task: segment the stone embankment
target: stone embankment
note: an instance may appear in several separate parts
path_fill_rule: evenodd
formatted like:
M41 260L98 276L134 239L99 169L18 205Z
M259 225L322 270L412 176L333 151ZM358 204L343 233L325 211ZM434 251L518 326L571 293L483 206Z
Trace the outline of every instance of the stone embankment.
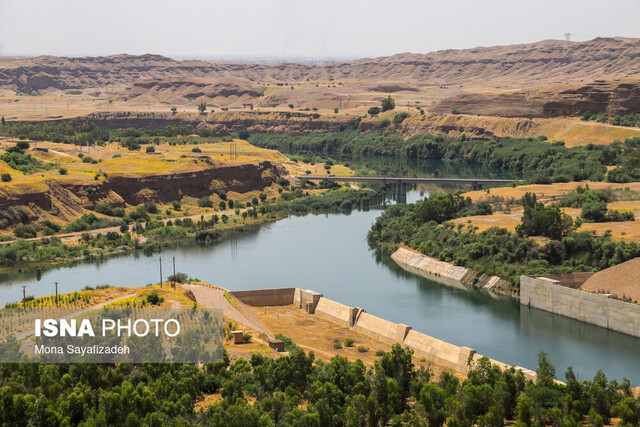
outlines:
M458 285L461 283L512 296L515 296L515 290L510 282L497 276L489 276L485 274L479 275L475 270L462 266L458 266L429 257L407 247L401 247L390 256L400 267L414 274L451 285Z
M398 343L413 350L415 355L422 357L431 362L460 373L468 372L470 362L479 360L483 356L476 353L474 349L456 346L414 330L408 325L394 323L365 312L362 308L348 306L329 299L314 291L297 288L280 288L230 292L236 299L250 306L273 306L294 305L310 314L316 315L375 339L388 344ZM515 367L521 370L526 378L535 379L535 372L521 367ZM509 365L490 359L492 363L506 369Z

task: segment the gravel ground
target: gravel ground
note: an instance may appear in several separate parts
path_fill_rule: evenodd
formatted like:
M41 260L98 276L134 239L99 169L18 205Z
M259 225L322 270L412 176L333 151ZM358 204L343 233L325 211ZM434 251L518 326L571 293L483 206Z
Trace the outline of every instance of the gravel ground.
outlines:
M619 297L630 298L637 302L640 302L640 258L635 258L626 262L599 272L590 277L580 288L585 291L609 293Z

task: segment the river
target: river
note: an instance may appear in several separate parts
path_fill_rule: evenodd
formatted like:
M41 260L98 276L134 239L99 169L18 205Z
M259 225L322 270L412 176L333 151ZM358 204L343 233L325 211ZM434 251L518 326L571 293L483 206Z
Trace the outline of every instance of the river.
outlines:
M556 367L558 378L563 379L567 366L573 366L580 379L591 379L599 367L611 378L629 378L635 386L640 384L640 339L538 310L520 306L517 300L463 285L453 287L412 275L399 268L391 259L368 247L365 235L380 212L379 208L342 214L327 214L290 217L228 239L218 244L177 248L149 256L133 254L110 258L100 262L83 263L44 271L39 279L34 274L0 276L0 303L21 299L23 285L27 286L27 293L37 297L54 293L54 282L59 282L59 291L63 293L103 284L119 286L139 286L159 281L159 257L162 257L165 279L171 270L174 256L177 270L210 283L234 290L280 287L299 287L315 290L332 299L348 305L362 307L368 312L391 321L410 325L416 330L457 345L474 348L479 353L503 362L536 369L538 352L546 351ZM408 202L424 197L419 191L409 191Z

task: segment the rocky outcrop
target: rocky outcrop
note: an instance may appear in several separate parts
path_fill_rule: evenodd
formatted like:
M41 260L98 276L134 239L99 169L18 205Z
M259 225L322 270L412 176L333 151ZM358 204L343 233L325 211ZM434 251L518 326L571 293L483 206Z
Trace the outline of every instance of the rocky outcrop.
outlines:
M492 115L506 117L549 117L582 115L586 111L598 113L605 112L610 116L640 113L640 81L612 82L598 81L583 85L569 85L546 87L534 90L509 92L500 94L476 93L461 94L443 99L430 108L433 112L448 113L456 111L462 114L473 114Z
M286 172L282 166L268 161L234 165L214 166L191 172L164 174L132 175L110 175L109 180L98 183L83 184L52 180L48 180L32 183L7 183L0 188L0 218L6 226L14 223L36 221L40 212L46 212L65 221L72 220L93 208L97 203L106 202L113 206L136 205L148 201L165 202L182 199L185 195L198 198L213 194L218 188L226 191L245 192L268 187Z
M269 186L280 176L285 173L282 167L267 161L254 164L246 164L207 168L200 171L157 175L146 175L142 176L130 175L111 176L107 185L110 190L118 194L128 203L134 205L150 200L161 201L180 200L183 196L199 197L210 195L217 189L228 191L244 192Z

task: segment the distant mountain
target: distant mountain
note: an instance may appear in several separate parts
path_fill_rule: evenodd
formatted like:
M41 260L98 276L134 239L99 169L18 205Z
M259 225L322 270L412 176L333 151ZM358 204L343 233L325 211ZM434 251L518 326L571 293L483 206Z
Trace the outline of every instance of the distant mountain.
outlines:
M463 86L467 88L527 88L547 84L584 83L596 80L629 79L640 75L640 39L620 38L597 38L587 42L573 42L549 40L528 44L439 51L425 54L405 53L385 57L319 65L284 63L277 64L216 62L190 60L180 61L157 55L122 55L74 58L44 56L29 58L0 58L0 89L28 93L50 90L77 90L112 85L130 88L137 81L169 79L175 81L184 78L216 78L227 77L242 78L259 82L327 81L383 81L406 82L421 86Z

